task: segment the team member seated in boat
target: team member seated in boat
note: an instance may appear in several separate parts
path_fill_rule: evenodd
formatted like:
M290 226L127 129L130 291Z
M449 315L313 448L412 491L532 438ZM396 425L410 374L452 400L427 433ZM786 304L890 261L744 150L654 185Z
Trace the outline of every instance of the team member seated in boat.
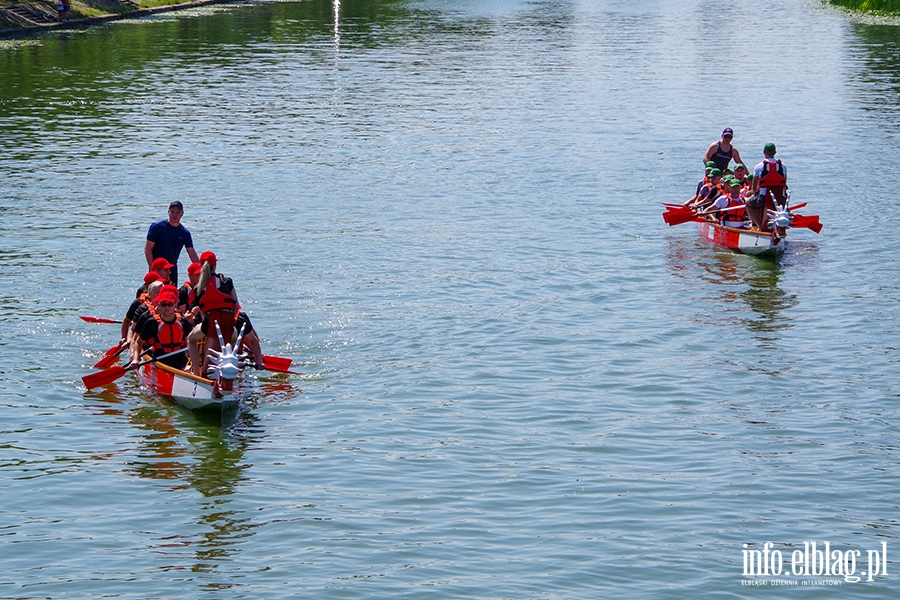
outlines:
M155 307L155 303L158 297L165 293L172 293L177 295L177 288L169 284L164 284L160 282L153 283L144 300L135 312L133 319L135 324L132 327L132 332L140 330L146 320L152 317Z
M682 204L685 206L693 205L698 199L703 186L709 183L709 175L711 170L716 168L714 162L708 161L705 166L704 177L698 183L696 187L695 194L687 201Z
M171 291L167 290L157 296L154 306L150 313L151 317L144 320L140 328L136 330L132 345L132 364L138 363L134 356L139 357L143 350L144 345L148 346L154 357L160 356L186 347L188 334L190 326L176 310L177 295ZM184 369L187 363L186 351L160 360L160 362L179 369Z
M152 283L156 281L160 281L162 279L158 273L154 271L149 271L144 277L143 281L144 281L143 285L137 290L135 298L138 298L147 291L148 286Z
M161 280L165 283L172 283L171 278L173 273L172 269L176 266L164 258L157 258L151 263L150 270L159 274Z
M202 267L197 283L194 288L194 301L202 317L200 324L195 326L189 337L189 350L191 359L192 371L199 375L205 373L208 365L208 359L199 355L199 343L205 339L207 349L220 349L215 327L217 321L226 343L233 343L237 332L243 327L244 333L243 341L253 354L257 368L263 368L263 360L258 337L245 313L240 312L240 307L232 280L224 275L216 273L217 258L214 253L207 251L200 255Z
M703 158L703 162L712 161L720 171L724 171L729 165L732 159L737 163L742 163L739 152L731 143L733 139L733 131L730 127L723 130L721 141L712 143L708 148Z
M715 200L722 192L721 186L722 178L722 172L718 169L711 169L707 178L708 180L702 187L696 198L691 205L697 208L705 208Z
M159 279L159 275L154 272L150 272L145 276L145 280L151 281L146 286L146 290L137 297L130 305L123 320L121 330L121 339L125 340L130 346L134 328L134 324L147 309L147 305L158 296L164 284Z
M768 211L776 209L776 204L783 207L786 201L785 192L787 188L787 169L780 159L775 159L776 150L775 143L767 142L764 147L764 159L754 169L752 190L759 195L758 199L748 201L748 213L760 231L767 231L769 218Z
M727 227L738 228L745 228L745 204L741 194L741 182L733 178L726 182L730 193L721 195L713 204L712 210L720 210L715 215L719 223Z
M195 326L189 337L189 350L191 359L192 371L198 375L206 372L208 361L206 357L199 357L199 344L205 337L207 353L209 349L221 350L216 333L215 322L218 324L226 343L233 343L236 334L235 325L238 302L237 294L231 279L216 272L217 258L213 252L205 251L200 255L201 271L198 281L194 288L196 303L200 310L203 319L200 325Z
M734 172L734 176L737 180L741 182L742 186L746 186L750 183L748 178L749 172L746 167L743 163L738 163L735 167Z
M178 290L178 310L191 321L195 321L194 317L199 317L199 309L196 305L196 299L194 289L199 280L202 267L200 263L195 262L190 264L187 269L188 277L188 281L183 283Z

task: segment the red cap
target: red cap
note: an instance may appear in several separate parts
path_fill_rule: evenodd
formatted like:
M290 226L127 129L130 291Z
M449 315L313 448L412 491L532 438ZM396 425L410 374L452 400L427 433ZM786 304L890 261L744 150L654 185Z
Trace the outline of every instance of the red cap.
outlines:
M188 274L195 275L200 274L202 267L201 263L197 262L196 263L192 263L188 266L187 270Z
M149 284L158 281L162 280L161 276L155 271L150 271L144 276L143 280L145 284Z
M154 260L151 265L151 270L157 270L165 268L170 269L175 266L167 261L166 259L161 257Z
M165 284L160 290L160 294L169 293L175 294L177 297L178 293L178 289L176 286L169 284Z
M160 293L155 300L157 304L165 302L169 302L174 304L177 303L177 295L169 291Z
M199 257L201 263L205 262L209 263L213 266L217 264L217 260L216 256L213 252L209 251L204 251Z

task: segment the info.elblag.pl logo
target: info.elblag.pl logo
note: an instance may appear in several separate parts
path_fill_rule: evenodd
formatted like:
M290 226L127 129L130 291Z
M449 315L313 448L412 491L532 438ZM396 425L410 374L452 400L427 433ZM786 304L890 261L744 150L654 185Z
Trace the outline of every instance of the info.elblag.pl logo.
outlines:
M771 542L764 543L761 550L750 549L750 544L743 544L743 576L748 577L802 577L843 577L844 582L857 583L864 577L866 582L872 582L876 577L887 576L887 543L882 541L880 550L865 550L865 564L862 550L832 548L830 541L819 544L814 542L803 542L803 549L790 550L790 546L786 546L784 553ZM857 575L857 568L865 565L866 569ZM789 562L784 556L790 551ZM770 583L776 584L777 580Z

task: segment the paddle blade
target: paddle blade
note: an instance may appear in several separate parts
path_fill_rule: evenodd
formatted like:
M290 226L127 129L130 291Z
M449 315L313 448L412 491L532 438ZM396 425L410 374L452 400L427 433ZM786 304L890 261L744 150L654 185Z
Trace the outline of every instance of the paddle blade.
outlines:
M120 352L116 352L105 356L93 366L95 367L93 368L106 369L114 365L118 361L119 353Z
M670 226L672 226L688 222L694 221L697 216L695 212L688 208L683 209L685 210L670 210L663 214L664 221Z
M263 365L265 369L278 372L294 373L288 369L290 368L293 359L274 356L263 355Z
M804 216L805 215L794 214L792 218L792 227L797 228L809 228L818 234L821 230L823 226L819 221L818 215Z
M105 352L104 356L108 356L120 353L125 346L125 342L123 341L115 346L109 349Z
M80 316L81 319L87 322L94 323L119 324L122 322L111 319L101 318L89 316Z
M128 372L128 368L121 366L117 366L107 370L87 375L81 379L88 390L114 382Z

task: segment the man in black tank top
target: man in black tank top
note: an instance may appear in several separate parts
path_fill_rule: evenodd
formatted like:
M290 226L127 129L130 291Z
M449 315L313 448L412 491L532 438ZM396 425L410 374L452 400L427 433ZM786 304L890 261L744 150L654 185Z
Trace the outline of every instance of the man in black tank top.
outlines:
M733 136L733 131L730 127L723 130L721 141L712 143L707 150L702 161L705 163L709 161L715 162L718 169L724 171L729 165L732 159L737 163L742 163L739 152L731 143Z

